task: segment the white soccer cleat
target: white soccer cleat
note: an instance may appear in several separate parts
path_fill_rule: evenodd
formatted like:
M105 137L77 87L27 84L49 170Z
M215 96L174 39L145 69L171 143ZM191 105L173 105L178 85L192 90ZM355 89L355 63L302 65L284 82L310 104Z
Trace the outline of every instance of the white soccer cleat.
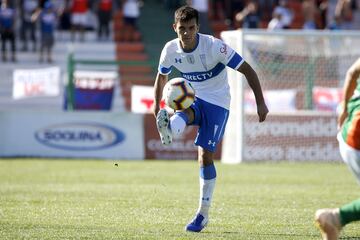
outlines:
M340 233L342 227L340 221L339 209L337 208L335 209L320 209L316 211L315 216L315 220L316 224L320 230L322 235L323 240L338 240L338 237Z
M165 109L161 109L158 113L156 119L157 128L159 133L162 144L167 145L169 145L172 141L172 136L171 131L169 128L170 118L168 113Z

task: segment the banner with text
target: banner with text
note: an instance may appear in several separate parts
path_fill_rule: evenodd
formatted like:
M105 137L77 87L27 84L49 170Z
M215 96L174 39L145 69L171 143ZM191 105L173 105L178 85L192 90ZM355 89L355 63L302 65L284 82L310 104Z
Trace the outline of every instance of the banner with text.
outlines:
M0 114L0 131L2 135L0 139L0 157L50 157L73 158L126 159L135 159L139 160L144 159L143 132L143 116L135 114L123 113L99 112L92 112L88 111L76 112L49 111L37 113L29 111L2 111Z
M54 96L58 96L60 92L60 67L49 67L51 68L37 69L15 69L13 73L13 95L12 93L14 99L19 99L33 97L41 97L46 96L50 97Z
M336 137L337 133L337 119L335 114L323 114L312 112L313 113L279 114L273 114L268 116L265 122L259 124L255 115L246 114L245 138L244 157L244 161L279 161L283 160L290 161L341 161Z
M113 71L89 71L79 70L74 72L74 87L75 85L74 94L74 109L79 110L111 110L115 83L118 77L117 73ZM66 109L67 105L66 98L65 99L64 108Z

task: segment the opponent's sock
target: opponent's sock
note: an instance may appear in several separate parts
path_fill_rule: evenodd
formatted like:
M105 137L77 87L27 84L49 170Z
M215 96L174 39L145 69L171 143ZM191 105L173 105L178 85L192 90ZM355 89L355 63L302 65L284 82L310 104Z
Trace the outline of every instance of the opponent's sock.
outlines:
M208 217L208 214L211 203L216 180L216 170L214 164L210 164L212 165L205 166L200 168L200 192L199 205L198 212L206 218Z
M183 132L188 122L188 118L186 114L183 112L175 112L175 113L170 119L170 127L172 134L172 135L176 137L181 135Z
M342 226L344 226L349 223L351 222L360 220L360 199L358 199L354 201L341 207L340 210L340 221Z

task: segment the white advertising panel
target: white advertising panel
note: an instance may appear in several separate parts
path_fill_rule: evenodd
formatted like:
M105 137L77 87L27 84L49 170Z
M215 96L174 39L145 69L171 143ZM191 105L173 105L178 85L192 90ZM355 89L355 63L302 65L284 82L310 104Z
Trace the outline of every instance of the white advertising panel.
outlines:
M14 70L13 77L13 98L15 99L30 98L28 97L58 96L60 92L60 67L49 67L51 68L37 69L18 69Z
M14 157L18 156L31 157L92 158L121 159L144 159L144 146L143 119L142 115L123 113L99 112L33 112L29 111L23 112L7 112L0 112L0 130L1 134L0 143L0 157Z
M286 89L282 90L265 90L263 94L268 107L270 112L283 111L296 111L296 107L295 103L296 97L296 90L292 89ZM246 91L244 96L245 108L246 111L255 111L257 110L256 105L256 103L254 95L252 91Z

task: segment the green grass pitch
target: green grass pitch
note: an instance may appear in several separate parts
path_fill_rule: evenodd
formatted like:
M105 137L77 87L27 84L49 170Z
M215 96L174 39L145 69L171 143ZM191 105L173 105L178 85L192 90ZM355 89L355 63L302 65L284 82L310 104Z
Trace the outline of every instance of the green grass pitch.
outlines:
M320 239L320 235L313 223L314 212L317 208L328 207L336 207L353 200L359 197L359 188L355 180L344 164L338 163L279 163L271 164L265 163L230 165L216 163L218 175L208 227L201 233L188 233L184 231L185 224L193 217L198 205L198 167L196 161L133 161L47 160L4 160L0 161L0 239L165 239L277 239L296 239L300 240ZM354 223L347 226L342 233L342 239L360 239L359 223Z

